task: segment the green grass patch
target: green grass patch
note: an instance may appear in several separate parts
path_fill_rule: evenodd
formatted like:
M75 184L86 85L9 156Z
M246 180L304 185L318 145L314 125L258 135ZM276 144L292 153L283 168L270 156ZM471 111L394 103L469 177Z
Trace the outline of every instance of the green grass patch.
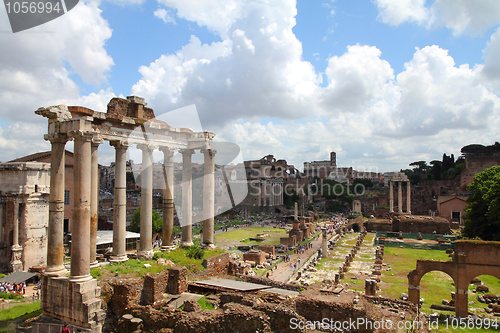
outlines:
M27 319L31 317L37 316L41 314L40 306L40 302L29 303L21 304L17 305L5 310L0 311L0 322L11 321L16 319L27 314L31 314L27 317L23 319Z
M285 229L274 228L270 227L248 227L244 228L236 229L226 232L223 232L215 235L215 244L221 246L235 246L241 243L248 245L255 245L259 244L272 245L276 245L280 243L280 238L287 236ZM261 233L270 235L262 242L249 240L254 237Z
M200 303L201 308L205 310L213 310L215 309L214 305L207 300L206 297L201 297L197 302L199 305Z

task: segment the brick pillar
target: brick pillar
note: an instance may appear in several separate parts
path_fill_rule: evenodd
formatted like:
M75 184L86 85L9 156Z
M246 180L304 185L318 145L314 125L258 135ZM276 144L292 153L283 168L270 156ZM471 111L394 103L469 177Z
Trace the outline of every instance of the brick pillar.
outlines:
M411 194L410 181L407 181L407 213L410 214L411 214Z
M112 262L120 262L128 260L126 253L126 153L128 146L125 142L119 141L111 141L109 145L115 147L115 173L114 192L113 215L113 251L110 260Z
M64 224L65 178L65 145L68 139L66 135L57 134L44 137L51 142L51 156L50 179L49 210L49 220L47 232L47 266L45 270L45 275L50 276L66 276L67 272L64 266Z
M390 211L391 213L394 212L394 206L393 189L393 181L391 180L389 180L389 199Z

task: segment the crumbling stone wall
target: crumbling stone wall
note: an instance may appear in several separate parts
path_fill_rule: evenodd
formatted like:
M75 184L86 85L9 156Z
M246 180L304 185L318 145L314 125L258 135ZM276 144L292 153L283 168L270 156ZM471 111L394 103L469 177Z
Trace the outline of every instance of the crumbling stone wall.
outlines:
M431 234L435 233L440 234L450 234L450 225L448 221L442 218L436 217L429 217L421 216L423 217L416 216L406 217L403 215L394 215L392 219L392 232L416 233L420 232L424 234Z
M114 313L120 316L127 313L128 309L137 305L151 305L162 301L164 292L177 295L188 290L187 268L175 266L156 274L147 274L143 280L139 278L122 280L118 279L113 279L108 282L113 289L113 294L108 304Z
M275 247L271 245L259 245L258 249L263 252L268 253L273 259L276 255L275 254Z
M265 254L264 252L257 250L251 250L243 254L243 260L246 261L250 261L255 262L256 265L259 265L265 262L266 261Z
M229 253L223 253L222 255L216 256L210 258L204 259L202 264L205 269L202 275L207 276L212 276L223 275L228 274L230 259Z
M240 279L247 282L261 284L270 286L283 289L295 291L299 291L302 287L298 285L294 285L280 282L265 278L259 276L241 275L237 275Z

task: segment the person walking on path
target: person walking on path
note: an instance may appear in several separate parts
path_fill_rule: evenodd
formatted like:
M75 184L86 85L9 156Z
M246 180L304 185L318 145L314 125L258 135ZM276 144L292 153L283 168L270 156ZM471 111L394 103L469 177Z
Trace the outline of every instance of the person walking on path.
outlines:
M70 333L70 331L67 324L66 323L61 331L61 333Z

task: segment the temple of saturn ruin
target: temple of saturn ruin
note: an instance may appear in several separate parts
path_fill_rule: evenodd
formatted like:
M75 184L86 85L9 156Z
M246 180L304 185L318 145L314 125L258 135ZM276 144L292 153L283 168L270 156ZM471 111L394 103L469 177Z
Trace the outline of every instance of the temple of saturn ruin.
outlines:
M173 192L173 155L177 151L183 155L181 225L182 233L181 246L192 245L192 176L191 159L196 150L204 155L203 212L203 243L207 246L213 245L214 215L214 156L216 152L212 147L212 140L215 134L210 132L194 132L189 129L172 127L168 124L155 118L153 109L147 108L143 98L132 96L126 98L112 98L107 106L107 112L98 112L84 107L58 106L40 108L34 113L48 118L48 133L44 136L51 144L50 189L49 200L49 219L47 235L47 264L42 286L42 311L46 315L87 328L94 332L100 332L105 314L101 308L100 289L90 274L90 268L96 264L96 243L98 200L98 146L106 141L115 148L114 216L113 227L113 250L110 262L127 261L126 246L126 149L134 145L142 151L140 237L138 257L152 259L152 153L157 148L164 154L163 235L163 249L172 248L174 211ZM71 260L69 276L64 266L64 249L63 242L65 145L69 140L74 140L74 204L71 249Z
M398 213L404 213L402 208L403 204L402 187L402 182L406 182L407 186L406 195L407 195L406 204L407 207L406 212L407 214L411 214L411 193L410 182L407 176L403 173L396 173L389 181L389 193L390 197L389 200L390 208L390 212L393 213L394 209L393 183L398 183Z

